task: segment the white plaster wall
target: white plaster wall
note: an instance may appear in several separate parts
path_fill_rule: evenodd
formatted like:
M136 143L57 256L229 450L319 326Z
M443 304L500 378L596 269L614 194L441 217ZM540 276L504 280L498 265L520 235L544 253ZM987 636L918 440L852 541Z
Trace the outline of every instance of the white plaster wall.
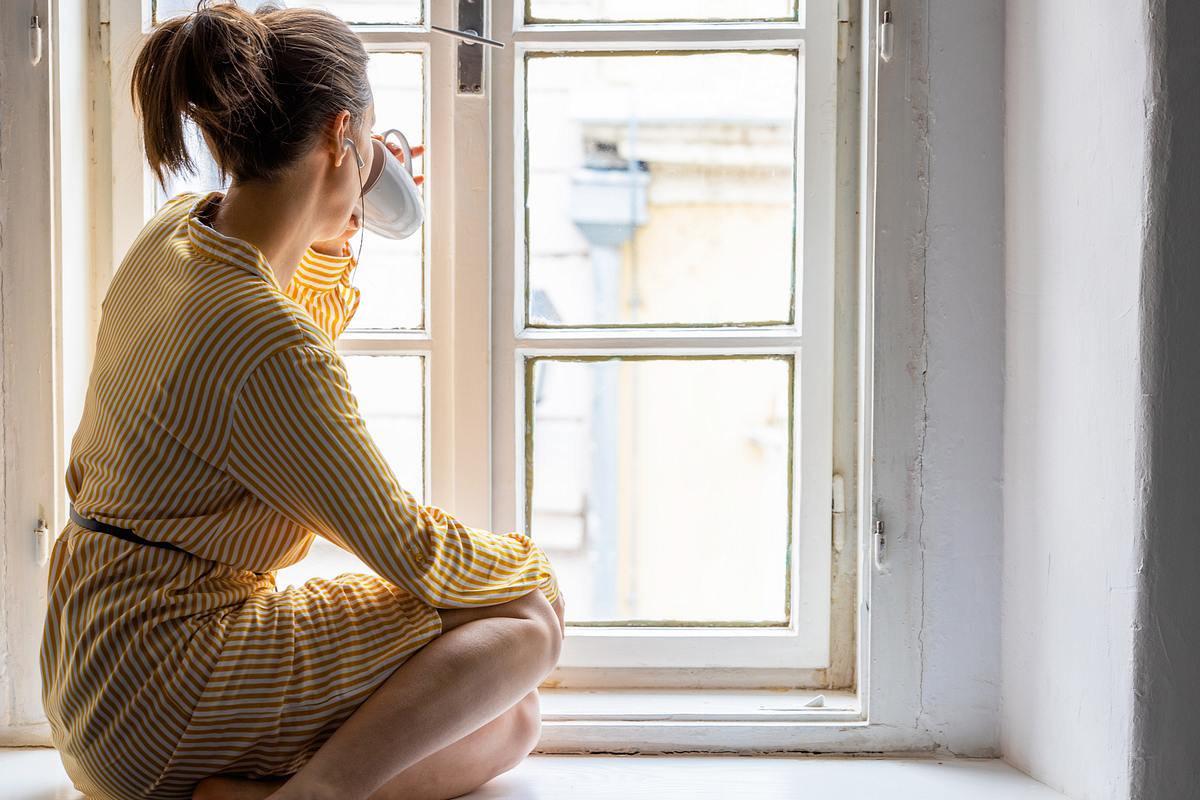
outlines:
M0 729L0 744L46 743L48 732L41 706L37 656L45 605L45 567L38 569L33 544L33 521L42 517L53 534L65 524L65 456L80 413L98 315L98 300L94 287L98 266L91 257L98 228L108 223L97 213L96 185L107 185L107 169L98 169L94 159L96 132L89 130L96 62L88 56L99 48L96 5L97 0L61 0L40 10L46 37L41 65L30 67L28 60L28 10L4 4L0 61L0 155L2 186L0 197L0 284L6 306L43 303L48 313L61 306L62 336L51 342L44 331L45 320L29 314L20 327L16 321L3 326L3 354L23 380L5 382L0 415L12 415L22 437L5 425L4 463L7 507L3 516L8 526L0 540ZM62 178L54 196L42 191L52 170ZM16 237L15 232L52 232L53 246L35 236ZM30 452L34 441L53 442L54 452ZM51 138L44 114L52 114L61 136ZM29 220L52 221L53 229L39 229ZM44 88L51 77L58 89L55 99ZM62 372L53 369L52 351L62 360ZM20 363L21 357L37 362L33 369ZM50 303L51 291L60 298L61 304ZM55 205L58 215L41 210ZM51 287L47 277L61 274Z
M926 218L924 423L920 455L922 610L920 636L922 665L920 724L944 748L967 755L996 755L999 749L1001 504L1004 343L1003 250L1004 220L1003 152L1004 0L932 0L928 8L928 213Z
M1006 357L1002 744L1007 760L1074 799L1128 798L1134 613L1139 495L1144 466L1139 461L1139 291L1143 237L1147 62L1143 3L1104 3L1102 11L1090 0L1008 0L1006 64Z
M14 729L26 729L42 713L36 682L29 677L36 672L36 652L26 645L40 631L39 592L44 597L44 579L26 567L34 560L34 530L54 503L46 490L52 485L52 460L42 444L53 440L53 387L51 337L44 320L51 313L52 245L46 221L53 216L49 185L51 157L45 133L50 112L50 65L48 45L36 65L31 60L29 8L0 3L0 163L0 438L0 635L0 742ZM43 29L48 31L48 18L40 15Z

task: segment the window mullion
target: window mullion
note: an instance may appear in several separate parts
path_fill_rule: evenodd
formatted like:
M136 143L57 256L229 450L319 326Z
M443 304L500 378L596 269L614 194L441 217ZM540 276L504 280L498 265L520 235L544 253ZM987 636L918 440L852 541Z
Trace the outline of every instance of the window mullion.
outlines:
M522 318L523 306L520 299L523 295L516 259L518 251L517 231L524 231L524 215L515 200L521 173L515 158L519 119L517 112L523 101L515 79L515 64L520 55L515 44L489 53L487 85L491 119L490 177L492 192L491 226L492 290L491 350L492 354L492 503L493 525L502 530L518 530L517 486L524 473L518 466L520 455L518 445L522 441L517 393L520 370L516 360L517 321ZM523 0L492 0L490 21L492 38L511 42L518 15L523 9Z
M428 405L432 447L430 502L443 507L470 526L493 528L491 509L489 351L489 191L486 178L489 150L487 95L461 95L457 92L456 63L458 41L442 35L431 38L431 101L428 186L430 209L431 260L428 323L432 341ZM454 27L453 4L435 3L429 7L433 24Z

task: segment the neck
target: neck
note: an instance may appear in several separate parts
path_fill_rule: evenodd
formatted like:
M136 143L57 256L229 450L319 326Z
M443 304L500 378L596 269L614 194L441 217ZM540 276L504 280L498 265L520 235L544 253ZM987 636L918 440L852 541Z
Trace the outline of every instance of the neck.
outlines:
M261 251L281 288L286 289L307 247L311 244L316 216L318 192L312 191L311 182L289 177L268 183L262 182L234 183L226 192L213 218L214 228L223 234L249 242Z

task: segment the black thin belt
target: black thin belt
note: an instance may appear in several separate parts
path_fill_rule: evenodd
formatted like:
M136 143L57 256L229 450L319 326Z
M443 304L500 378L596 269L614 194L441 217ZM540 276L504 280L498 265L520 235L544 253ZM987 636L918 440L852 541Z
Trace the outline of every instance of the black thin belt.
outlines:
M187 554L189 552L168 542L147 540L135 534L132 530L107 523L88 517L81 516L75 509L72 502L70 506L70 519L80 526L93 531L106 533L131 543L152 546Z

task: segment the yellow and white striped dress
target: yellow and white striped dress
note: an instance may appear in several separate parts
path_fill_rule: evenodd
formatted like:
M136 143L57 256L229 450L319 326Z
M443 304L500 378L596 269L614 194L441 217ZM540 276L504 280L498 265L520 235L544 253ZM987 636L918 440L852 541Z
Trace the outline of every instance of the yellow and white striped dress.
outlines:
M68 522L55 543L49 573L49 605L41 651L44 706L65 767L79 790L97 799L187 798L198 779L221 772L261 777L294 773L387 676L442 631L437 609L499 604L538 588L552 601L559 595L554 571L542 550L521 532L495 533L467 526L436 506L422 506L399 483L365 427L334 342L358 306L358 290L349 285L350 257L329 258L310 250L285 290L255 246L217 232L205 221L222 196L215 193L174 197L147 223L115 275L102 305L95 360L66 475L68 494L80 514L131 529L145 539L174 543L187 553L133 543ZM273 572L302 558L317 534L355 553L381 575L347 574L277 591Z

